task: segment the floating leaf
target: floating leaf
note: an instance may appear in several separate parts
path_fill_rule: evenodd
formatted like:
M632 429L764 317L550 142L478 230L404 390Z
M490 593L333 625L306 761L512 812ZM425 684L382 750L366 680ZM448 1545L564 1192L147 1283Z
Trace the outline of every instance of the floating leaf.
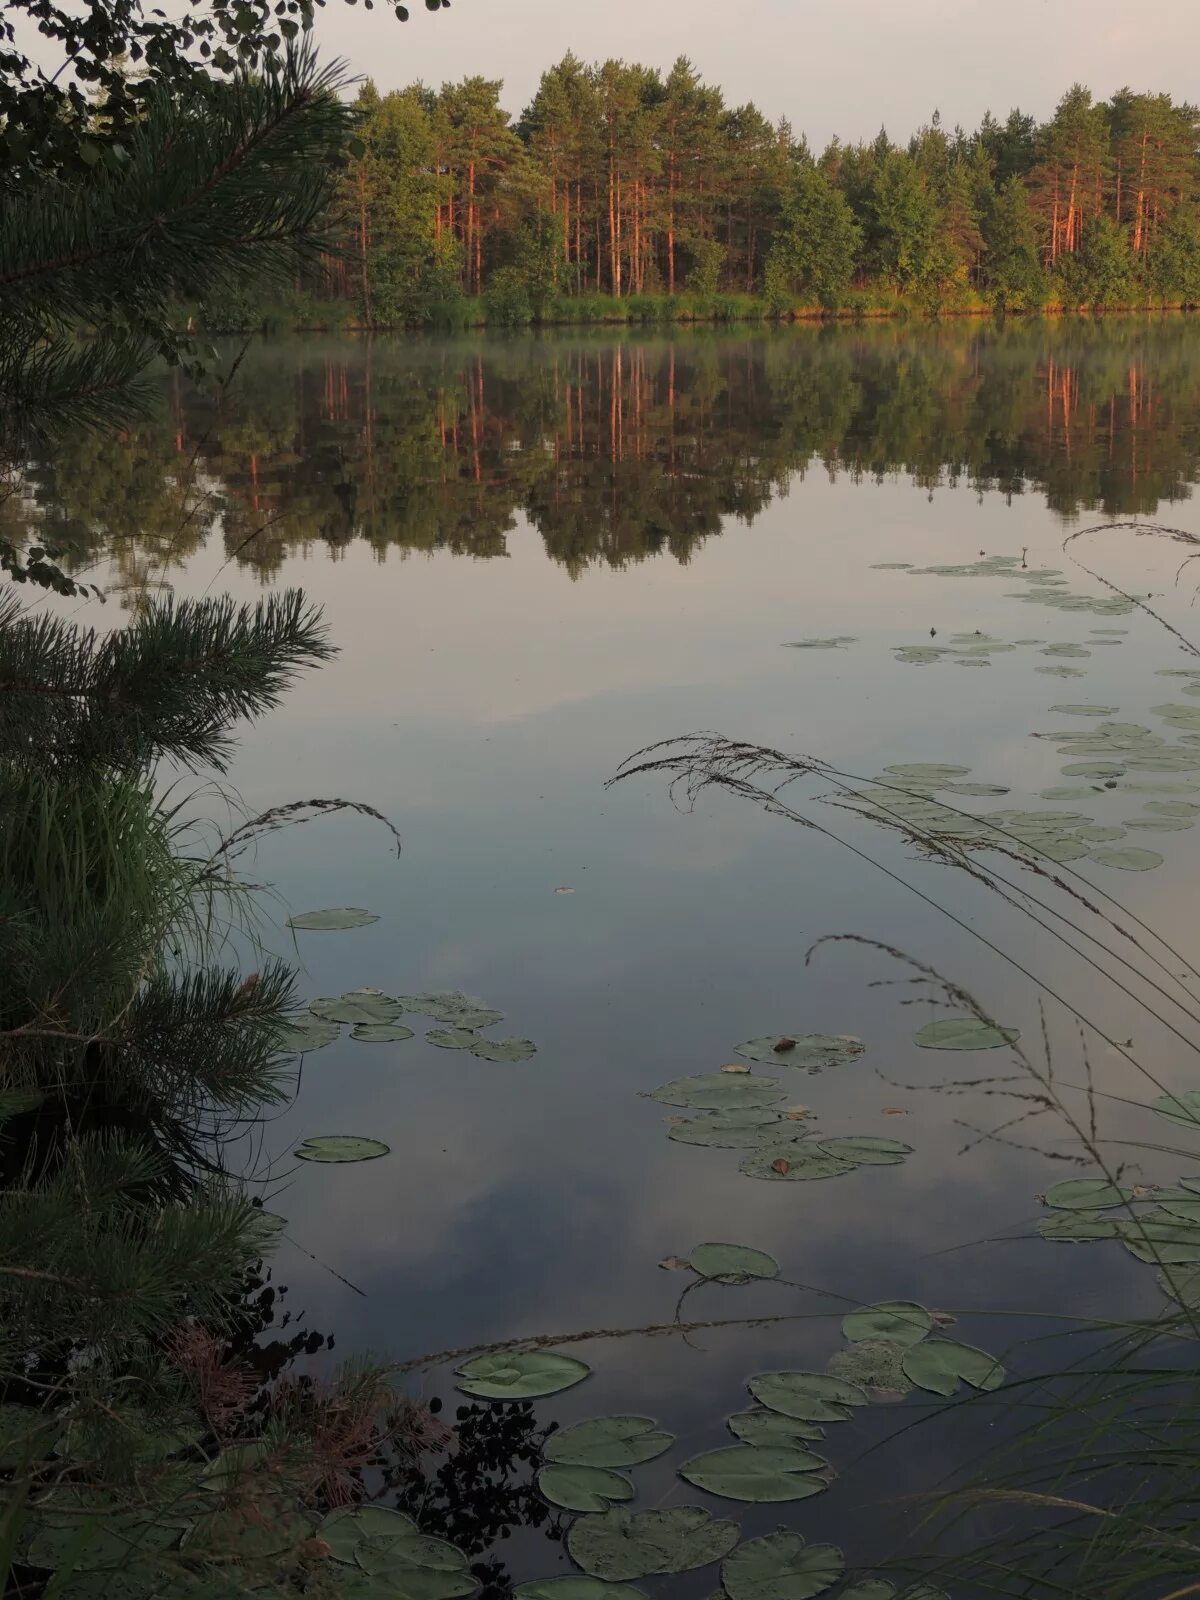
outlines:
M684 1507L634 1514L622 1507L615 1507L604 1514L578 1519L569 1529L566 1542L570 1556L583 1571L595 1577L620 1582L653 1574L689 1571L724 1558L738 1542L738 1528L734 1523L715 1519L700 1507Z
M770 1065L788 1065L811 1071L839 1064L862 1054L865 1047L859 1039L849 1036L801 1035L775 1033L748 1041L736 1047L736 1053L749 1060Z
M1115 715L1118 708L1109 706L1080 704L1057 704L1049 707L1050 711L1064 714L1082 716L1108 716Z
M340 1030L336 1025L305 1013L298 1013L286 1017L277 1032L275 1048L292 1053L307 1053L324 1047L340 1037Z
M362 1541L356 1551L356 1564L371 1576L386 1579L387 1592L398 1600L452 1600L472 1593L479 1585L470 1572L467 1557L447 1541L417 1533L401 1537Z
M1101 1210L1128 1202L1132 1197L1131 1192L1102 1178L1066 1180L1055 1185L1046 1193L1045 1200L1049 1206L1058 1209Z
M809 1181L835 1177L855 1170L856 1163L821 1151L815 1144L806 1147L802 1144L784 1145L772 1143L765 1149L753 1152L741 1161L739 1171L753 1178L780 1181Z
M388 1154L390 1147L378 1140L357 1136L313 1136L304 1140L294 1153L300 1159L316 1162L339 1163L364 1161L378 1158Z
M1011 792L1007 787L986 783L956 783L941 785L941 792L977 797L988 797L1001 796Z
M1107 762L1073 762L1063 766L1061 770L1064 776L1098 778L1114 778L1122 776L1126 770L1124 764Z
M517 1586L513 1592L515 1600L646 1600L645 1592L631 1585L608 1582L583 1574L572 1574L531 1581Z
M545 1350L510 1350L506 1352L477 1356L456 1370L461 1381L457 1386L465 1393L488 1399L521 1399L541 1397L557 1393L580 1382L589 1375L591 1368L577 1359Z
M679 1468L680 1475L699 1488L725 1498L758 1503L773 1503L807 1498L828 1488L830 1466L820 1455L798 1448L758 1447L740 1444L721 1448L693 1457Z
M1191 1223L1200 1222L1200 1197L1180 1198L1165 1198L1159 1197L1159 1209L1170 1218Z
M754 1279L772 1279L779 1276L779 1263L769 1254L753 1248L735 1244L705 1243L695 1248L691 1253L690 1259L693 1269L704 1278L723 1281L744 1282Z
M513 1038L502 1040L494 1040L481 1038L475 1040L469 1047L472 1054L479 1058L492 1062L515 1063L530 1059L536 1052L536 1046L528 1039Z
M1118 1237L1115 1219L1101 1216L1099 1212L1077 1211L1062 1211L1039 1220L1038 1232L1044 1238L1061 1242L1085 1242Z
M853 636L837 636L829 638L819 638L797 641L786 642L784 647L799 649L836 649L850 643L857 642Z
M923 1340L933 1327L933 1317L926 1308L915 1302L881 1302L849 1313L842 1321L842 1334L852 1342L864 1340L886 1340L905 1345L915 1344Z
M760 1447L797 1448L824 1437L824 1429L817 1423L784 1416L776 1412L764 1409L738 1413L728 1418L728 1425L733 1434L747 1444Z
M1085 826L1076 830L1075 837L1090 844L1109 843L1124 836L1125 828L1114 826Z
M1188 830L1194 826L1194 818L1170 816L1151 816L1137 819L1126 819L1125 826L1129 829L1141 831L1156 831L1160 832Z
M658 1430L654 1421L647 1417L619 1415L586 1421L552 1433L542 1449L546 1461L562 1464L611 1468L637 1466L662 1454L674 1441L671 1434Z
M362 927L380 921L379 916L362 908L346 907L319 910L297 914L288 919L287 926L293 929L311 931L337 931Z
M671 1105L718 1111L741 1111L773 1105L786 1097L786 1092L776 1079L752 1075L746 1076L726 1075L718 1072L673 1080L653 1091L649 1098Z
M628 1501L633 1498L634 1489L631 1481L621 1474L602 1467L584 1465L552 1463L542 1468L537 1475L537 1487L546 1500L565 1509L578 1512L604 1512L614 1502Z
M1003 1383L1005 1375L1003 1367L991 1356L982 1350L952 1341L934 1339L909 1347L904 1360L904 1371L915 1385L947 1397L953 1394L961 1380L980 1390L993 1390Z
M425 1039L436 1047L455 1050L472 1048L479 1041L478 1036L473 1030L459 1027L447 1027L428 1031Z
M889 775L918 783L932 782L936 784L944 780L955 780L969 777L970 768L957 765L940 763L908 763L889 765L883 769Z
M886 1580L868 1579L840 1592L836 1600L893 1600L897 1593L894 1585Z
M1200 1310L1200 1267L1183 1265L1172 1266L1168 1265L1158 1274L1159 1284L1166 1294L1190 1310Z
M799 1420L817 1422L845 1420L850 1414L853 1407L868 1403L868 1397L859 1385L826 1374L798 1371L759 1374L749 1380L748 1387L752 1395L769 1409Z
M915 1043L922 1048L957 1050L978 1050L1004 1047L1016 1042L1020 1037L1019 1029L1006 1029L972 1015L939 1020L926 1025L915 1036Z
M394 1022L384 1023L360 1023L352 1029L350 1038L362 1042L401 1042L415 1037L412 1029Z
M858 1384L879 1398L902 1398L913 1386L902 1365L909 1346L891 1339L864 1339L832 1355L826 1367L830 1374Z
M844 1574L844 1557L841 1550L830 1544L809 1545L800 1534L782 1531L744 1542L723 1563L721 1573L722 1585L730 1600L810 1600L828 1590Z
M744 1110L711 1113L705 1116L687 1119L681 1118L672 1120L668 1130L669 1137L680 1142L703 1146L723 1148L752 1148L761 1143L765 1127L781 1127L778 1113L770 1109L750 1107Z
M1190 1090L1175 1094L1165 1094L1152 1102L1152 1109L1169 1120L1190 1129L1200 1127L1200 1090Z
M344 993L341 997L318 998L310 1002L309 1009L312 1014L328 1022L348 1024L391 1023L404 1011L400 1000L370 991Z
M466 1029L474 1030L492 1026L504 1020L504 1013L481 1005L464 996L461 1004L446 1002L432 1007L425 1013L438 1020Z
M1161 1212L1154 1211L1136 1219L1116 1219L1117 1232L1131 1253L1138 1259L1151 1264L1200 1262L1200 1226L1173 1219Z
M864 1165L890 1165L902 1163L906 1156L913 1153L913 1147L893 1139L863 1135L819 1139L818 1148L826 1153L841 1159Z
M1161 866L1164 858L1156 852L1134 847L1120 847L1114 848L1105 847L1089 851L1089 858L1098 864L1119 870L1130 871L1146 871Z
M322 1540L328 1545L333 1560L354 1566L356 1548L364 1540L369 1539L375 1542L410 1536L419 1532L417 1524L407 1515L383 1506L371 1504L358 1507L347 1506L332 1510L319 1525L317 1531Z

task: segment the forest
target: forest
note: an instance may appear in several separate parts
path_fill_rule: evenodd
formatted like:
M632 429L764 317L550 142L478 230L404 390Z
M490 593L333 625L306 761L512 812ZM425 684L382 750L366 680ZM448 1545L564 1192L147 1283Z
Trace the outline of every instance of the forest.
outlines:
M338 184L330 225L333 246L296 286L287 314L300 323L377 325L734 319L739 316L1183 306L1200 303L1200 110L1163 94L1121 89L1104 102L1076 83L1044 124L1015 109L1001 121L989 113L974 132L944 126L937 112L905 142L881 131L871 143L833 143L817 154L785 118L774 123L753 104L733 106L682 57L668 72L615 60L589 66L570 55L544 73L533 101L515 122L501 104L503 83L476 76L434 90L420 84L382 95L369 81L357 93L357 140ZM197 308L210 326L252 325L265 309L235 294Z

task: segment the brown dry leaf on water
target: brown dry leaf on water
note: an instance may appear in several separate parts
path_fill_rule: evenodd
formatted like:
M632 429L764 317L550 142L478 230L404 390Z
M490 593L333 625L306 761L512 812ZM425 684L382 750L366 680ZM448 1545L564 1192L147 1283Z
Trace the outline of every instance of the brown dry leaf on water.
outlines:
M673 1271L690 1269L691 1262L686 1258L676 1255L671 1255L660 1261L659 1268L666 1270Z
M782 1176L786 1176L790 1171L791 1163L785 1158L779 1158L771 1162L771 1169Z
M785 1110L782 1114L786 1120L800 1121L816 1117L817 1113L807 1106L801 1105L795 1105Z
M890 1116L901 1116L909 1114L908 1109L899 1107L889 1107L883 1107L883 1114Z
M938 1328L943 1328L956 1325L958 1319L953 1315L947 1312L936 1310L932 1310L931 1315L934 1326Z
M1151 1196L1157 1192L1158 1185L1151 1185L1140 1184L1133 1186L1131 1192L1134 1198L1141 1199Z
M778 1039L773 1047L774 1052L779 1053L784 1053L796 1048L797 1040L789 1036L783 1036Z
M748 1065L737 1063L726 1063L720 1068L721 1072L729 1074L746 1074L750 1073L751 1069Z

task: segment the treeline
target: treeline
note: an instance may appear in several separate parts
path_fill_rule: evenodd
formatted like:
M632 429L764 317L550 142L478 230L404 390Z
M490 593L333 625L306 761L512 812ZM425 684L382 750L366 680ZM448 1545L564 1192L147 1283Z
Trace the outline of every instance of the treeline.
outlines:
M1045 125L1015 110L1002 123L989 114L975 132L944 129L937 114L906 142L833 143L816 155L785 120L774 124L752 104L734 107L682 57L668 73L615 60L589 67L570 55L544 74L534 99L515 125L500 104L501 82L473 76L435 91L418 84L383 96L368 83L358 97L360 152L344 172L333 222L338 244L304 288L369 324L466 320L466 301L500 323L687 314L738 315L745 295L773 314L853 309L1086 306L1200 303L1200 111L1164 95L1121 90L1105 103L1074 85Z

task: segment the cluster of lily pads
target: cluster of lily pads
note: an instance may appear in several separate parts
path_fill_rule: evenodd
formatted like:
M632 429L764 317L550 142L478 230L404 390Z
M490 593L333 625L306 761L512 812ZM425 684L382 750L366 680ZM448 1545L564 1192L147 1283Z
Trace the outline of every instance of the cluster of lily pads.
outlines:
M929 665L948 660L957 665L978 667L989 666L994 655L1014 652L1019 646L1040 647L1040 653L1046 657L1079 659L1090 658L1093 648L1102 646L1117 647L1123 641L1117 636L1126 630L1096 629L1086 645L1070 641L1050 643L1040 639L1019 639L1009 642L979 631L949 635L945 643L893 646L893 658L901 664ZM1083 676L1082 669L1064 667L1056 663L1037 667L1036 671L1057 676Z
M782 1107L789 1093L778 1078L758 1074L740 1063L729 1063L718 1072L675 1079L650 1092L648 1098L695 1114L667 1118L668 1137L680 1143L747 1151L739 1166L744 1175L769 1181L804 1181L840 1176L863 1165L900 1165L913 1148L897 1140L869 1135L818 1135L809 1124L808 1107ZM775 1034L747 1041L735 1051L747 1061L797 1067L808 1074L848 1062L863 1052L861 1040L848 1036Z
M907 563L892 562L875 564L880 569L906 570L911 576L929 576L953 578L998 578L1022 583L1026 586L1023 590L1011 593L1006 597L1070 612L1079 612L1102 616L1128 615L1134 608L1134 601L1122 595L1089 596L1072 593L1060 570L1051 568L1030 568L1017 556L992 555L970 563L936 565L920 568Z
M447 1025L427 1031L425 1040L442 1049L467 1050L486 1061L512 1063L527 1060L536 1053L536 1046L528 1039L515 1038L499 1040L486 1037L479 1031L503 1021L503 1013L459 991L440 991L394 997L373 988L363 988L336 996L313 999L306 1010L290 1017L280 1037L280 1049L303 1053L322 1048L341 1036L341 1026L350 1026L350 1039L367 1043L393 1043L413 1039L415 1031L400 1020L405 1015L422 1015Z

